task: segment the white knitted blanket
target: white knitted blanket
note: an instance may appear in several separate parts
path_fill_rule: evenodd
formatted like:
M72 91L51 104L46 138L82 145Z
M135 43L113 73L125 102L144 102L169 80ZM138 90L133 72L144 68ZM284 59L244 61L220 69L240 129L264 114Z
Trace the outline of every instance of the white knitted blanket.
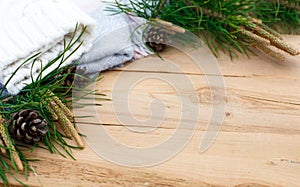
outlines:
M83 45L63 64L65 65L69 64L75 60L81 62L80 66L86 68L88 73L95 73L115 66L138 57L142 57L150 53L143 44L133 44L131 40L131 33L134 28L136 23L131 21L125 14L111 16L104 9L105 4L98 0L73 0L72 3L67 0L24 0L20 1L14 0L2 0L0 3L0 22L2 26L0 29L0 36L1 40L0 45L0 81L0 88L7 83L6 88L9 94L17 94L27 85L37 78L42 68L61 53L64 49L64 40L68 43L77 23L80 29L83 26L87 26L87 30L78 42L78 44L83 41ZM59 59L56 64L53 65L44 72L43 75L48 74L59 65L60 61ZM29 61L23 65L24 61L37 53L40 53L36 61ZM11 75L21 66L21 67L14 76ZM68 53L70 53L78 45L75 45Z
M52 60L64 51L64 42L68 43L72 35L77 24L79 29L76 33L80 35L82 26L87 26L87 29L79 41L65 55L69 54L82 42L81 47L65 61L63 65L69 64L76 60L80 62L80 68L84 67L87 73L91 74L115 67L128 61L143 57L151 53L142 42L141 31L136 30L140 22L145 21L141 19L132 20L124 14L113 15L105 10L106 3L96 0L74 0L71 2L67 0L2 0L0 3L0 23L3 27L0 27L0 70L0 89L6 84L6 89L4 94L17 94L27 85L40 76L41 70ZM60 59L54 64L45 70L42 75L44 76L51 72L60 64ZM39 56L35 61L31 60L24 64L25 60L39 53ZM134 29L136 34L132 35Z
M93 39L93 29L95 24L94 20L89 17L77 7L65 0L24 0L20 1L14 0L2 0L0 3L0 36L1 40L0 45L0 69L2 70L0 74L0 83L5 84L11 78L6 87L9 93L16 94L25 86L37 78L42 68L51 60L58 56L64 49L64 40L68 41L77 23L79 24L79 28L84 25L88 28L84 35L78 43L84 41L83 45L64 63L69 64L91 48ZM29 61L22 66L12 78L13 73L23 64L25 60L38 53L41 53L35 63ZM55 64L42 73L46 74L55 69ZM57 60L57 65L60 63Z

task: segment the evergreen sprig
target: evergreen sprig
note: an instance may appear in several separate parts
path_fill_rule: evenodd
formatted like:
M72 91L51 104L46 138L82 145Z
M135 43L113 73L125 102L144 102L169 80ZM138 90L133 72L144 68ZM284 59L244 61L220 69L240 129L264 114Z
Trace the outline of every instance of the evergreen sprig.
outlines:
M264 23L278 31L281 32L289 34L299 34L300 22L300 0L259 0L253 13L253 15L257 17L263 21Z
M81 38L87 28L83 26L79 27L77 24L70 41L64 41L64 51L52 60L42 69L37 78L34 81L32 75L32 83L26 86L18 95L6 96L2 96L0 100L0 114L6 122L3 123L1 127L5 130L5 136L12 142L12 146L16 148L16 150L10 150L11 148L4 145L0 148L9 150L10 156L8 157L12 157L12 151L15 151L24 166L24 174L27 175L30 170L27 163L30 159L27 159L23 154L24 151L32 151L36 148L41 148L49 150L50 153L58 153L64 157L69 156L74 159L75 159L72 155L72 148L82 148L82 144L77 146L70 144L67 140L69 137L57 127L57 122L54 118L53 114L51 110L58 106L57 111L62 113L67 110L71 97L72 99L71 90L73 85L69 86L62 86L65 79L71 75L77 76L76 72L65 71L77 63L67 66L64 65L65 61L78 50L82 43ZM34 143L34 145L26 145L21 142L15 142L8 134L8 122L12 115L23 109L29 109L36 110L40 113L42 117L46 119L48 123L48 131L46 135L40 143ZM4 185L9 185L9 182L5 174L11 174L10 168L14 168L15 172L20 172L20 169L14 165L15 159L11 159L11 164L9 164L8 159L3 159L0 156L0 177ZM102 99L103 94L92 92L88 89L84 88L80 88L80 95L74 97L74 99L79 98L86 98L91 94L96 95L97 99ZM17 74L20 68L25 64L29 62L33 64L38 63L37 59L41 53L39 53L29 58L17 68L8 81ZM77 75L86 80L86 85L93 83L95 81L83 75ZM55 65L55 69L46 75L45 71ZM4 92L5 86L9 83L7 82L3 87L0 96ZM55 106L50 105L51 101L57 101ZM72 128L76 127L75 121L73 121ZM15 178L19 182L24 185L22 182ZM5 157L6 156L0 153L0 155Z
M262 23L261 20L270 26L277 25L280 21L292 28L299 28L299 0L282 0L278 1L274 0L247 0L243 1L237 0L210 0L206 1L194 0L129 0L129 3L125 4L118 1L112 3L108 10L116 13L123 13L144 18L152 22L158 18L182 27L199 36L205 41L215 55L218 56L220 51L228 52L231 57L237 56L240 54L248 55L250 51L253 54L252 47L258 48L273 57L279 57L279 61L285 58L275 50L273 50L273 38L271 39L266 35L271 34L281 40L279 42L286 44L273 30ZM267 38L268 42L272 47L264 45L263 47L261 42ZM290 52L283 49L279 48L280 51ZM248 25L257 25L254 28ZM270 50L265 50L267 46ZM291 49L290 45L288 48Z

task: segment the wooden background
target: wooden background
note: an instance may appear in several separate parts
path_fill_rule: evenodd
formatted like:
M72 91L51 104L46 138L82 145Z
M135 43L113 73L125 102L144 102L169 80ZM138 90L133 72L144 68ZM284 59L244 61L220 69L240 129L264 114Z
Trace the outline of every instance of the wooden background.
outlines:
M114 138L125 145L136 147L147 147L160 144L174 133L178 121L188 121L189 117L183 120L180 116L181 111L177 91L165 82L160 80L142 80L130 93L130 113L120 114L116 113L113 108L113 102L123 102L119 99L114 100L112 93L118 79L122 72L122 81L138 75L162 77L166 75L173 80L178 80L180 85L180 78L187 75L197 92L185 91L190 94L190 100L199 106L199 115L198 126L191 140L183 150L165 162L154 166L138 168L121 166L101 158L93 149L88 146L83 150L73 150L76 161L56 155L51 154L44 150L37 150L33 153L28 153L27 157L40 158L42 161L29 163L36 171L30 173L29 178L25 183L31 186L240 186L300 186L300 57L289 57L287 62L279 63L262 55L254 56L250 59L241 57L233 61L224 56L217 60L223 73L226 86L226 116L220 132L211 147L203 153L199 153L199 145L205 132L206 126L211 110L210 90L203 72L199 71L187 56L174 49L169 49L161 54L166 60L174 62L184 72L178 72L173 69L165 62L152 57L129 64L130 68L125 68L106 72L102 74L103 80L97 83L97 89L111 97L113 101L100 101L104 106L96 108L99 119L88 120L83 118L78 127L84 129L86 124L101 123L103 128ZM125 127L139 125L140 124L123 124L118 119L118 115L132 115L138 120L145 120L149 118L151 113L149 103L154 99L159 99L164 102L166 109L165 121L153 131L146 133L136 133L129 130ZM288 41L300 48L300 36L284 36ZM111 151L114 156L126 157L122 151ZM124 85L117 88L121 90L124 89L124 99L128 88ZM11 179L12 184L19 184ZM105 142L98 141L102 146ZM153 116L158 115L154 111Z

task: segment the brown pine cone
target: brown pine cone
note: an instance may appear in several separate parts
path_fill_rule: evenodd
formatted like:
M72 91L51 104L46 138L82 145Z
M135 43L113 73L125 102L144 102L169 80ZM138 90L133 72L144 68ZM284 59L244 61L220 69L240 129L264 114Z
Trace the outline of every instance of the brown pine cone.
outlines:
M148 31L145 37L146 44L154 51L156 52L160 52L164 50L166 48L167 38L167 33L164 28L158 27L151 27Z
M23 141L26 143L32 143L40 141L42 137L44 137L47 133L48 132L47 125L48 124L46 120L40 115L38 111L29 109L23 109L18 112L13 114L9 124L9 132L15 139Z

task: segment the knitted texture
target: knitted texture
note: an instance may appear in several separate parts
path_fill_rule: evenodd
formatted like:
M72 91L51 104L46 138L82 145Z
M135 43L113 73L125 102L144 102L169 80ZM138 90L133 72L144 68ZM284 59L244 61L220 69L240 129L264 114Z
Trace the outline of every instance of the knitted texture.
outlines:
M81 69L86 69L86 73L91 74L95 73L115 67L121 65L126 62L152 54L152 53L145 45L142 41L142 37L140 34L142 33L142 29L140 25L145 23L145 20L139 18L131 19L125 14L120 14L112 15L112 12L106 11L107 7L107 3L104 3L98 0L74 0L75 3L85 11L96 21L95 34L96 32L96 38L93 42L93 47L79 59ZM109 1L114 2L114 0ZM126 0L124 3L128 2ZM108 2L109 0L105 1Z
M21 0L23 1L12 0L0 1L0 22L2 26L0 28L0 35L1 39L0 46L0 69L2 70L0 74L0 83L7 84L6 88L10 94L17 94L23 88L37 78L40 73L42 68L59 55L64 49L64 39L67 43L69 41L77 23L80 28L87 25L87 30L77 43L84 41L82 45L71 57L67 59L64 66L79 58L83 53L88 51L91 47L94 39L94 27L95 23L93 19L67 0ZM60 61L59 61L42 73L45 75L51 72L59 65ZM25 60L38 53L40 53L35 62L29 61L24 64ZM73 49L69 50L66 55L70 54L78 45L74 45ZM12 74L20 67L21 67L13 77L11 79ZM79 29L78 34L81 33Z

